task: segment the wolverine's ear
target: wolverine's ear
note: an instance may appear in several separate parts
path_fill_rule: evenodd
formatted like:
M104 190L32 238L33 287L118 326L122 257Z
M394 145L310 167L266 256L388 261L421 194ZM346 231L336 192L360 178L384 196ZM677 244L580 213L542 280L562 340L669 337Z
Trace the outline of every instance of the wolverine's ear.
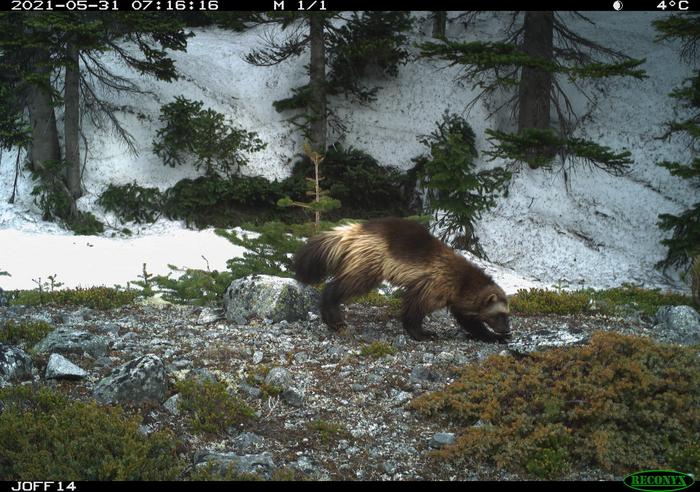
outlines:
M485 303L487 306L495 303L498 302L498 296L495 294L491 294L486 298Z

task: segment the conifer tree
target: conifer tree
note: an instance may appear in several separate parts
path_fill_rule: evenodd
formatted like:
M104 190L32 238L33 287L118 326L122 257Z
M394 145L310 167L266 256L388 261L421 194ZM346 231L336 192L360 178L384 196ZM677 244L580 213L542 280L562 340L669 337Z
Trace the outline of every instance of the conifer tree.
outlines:
M378 68L385 76L397 76L398 65L406 61L409 53L402 47L406 41L404 33L412 24L409 14L405 12L373 12L353 12L349 18L343 18L344 13L314 12L292 13L268 13L268 20L277 24L289 34L281 40L271 35L264 47L247 54L246 59L249 63L260 66L272 66L289 58L302 55L308 46L310 52L309 73L309 83L293 89L290 97L272 103L279 112L303 109L305 114L296 114L291 120L304 129L306 138L314 149L323 154L327 147L327 133L330 119L334 127L343 130L343 125L328 105L328 96L344 95L366 104L376 98L377 88L364 85L362 81L370 67Z
M676 105L684 110L685 118L667 123L667 132L662 136L666 139L673 137L684 139L688 142L693 154L692 160L687 163L664 161L657 164L667 169L674 175L689 180L694 188L700 191L700 158L697 153L700 149L700 70L696 69L694 75L685 81L684 85L672 91L670 95L676 101ZM660 242L668 248L667 257L656 266L662 268L675 267L690 271L694 260L696 265L691 275L695 275L694 282L695 295L697 299L697 284L700 280L700 228L700 201L698 201L679 215L667 214L660 214L658 225L663 230L672 232L672 236ZM700 38L700 13L690 12L682 15L676 15L652 22L658 32L657 41L681 39L681 57L688 63L697 62L697 49Z
M166 49L184 50L187 36L178 23L158 13L131 13L43 12L39 15L32 13L0 12L0 64L5 74L0 80L5 90L15 94L27 111L31 132L28 154L29 167L44 180L50 181L60 197L55 197L63 205L57 217L72 221L79 215L74 201L81 196L79 147L81 112L103 129L107 121L133 151L133 139L120 124L113 107L99 97L97 87L101 85L113 91L140 91L135 84L111 71L100 58L101 53L110 50L125 63L143 74L149 74L164 80L172 80L176 75L173 60L167 56ZM65 152L61 151L54 107L64 105ZM121 43L126 40L135 43L138 52L128 51Z
M436 58L463 67L460 79L471 82L481 91L469 104L469 109L482 98L501 91L511 95L490 114L509 109L518 126L515 134L499 131L488 131L500 156L527 163L533 168L544 164L550 165L555 155L560 155L562 160L581 147L580 142L569 142L578 123L570 98L562 84L564 78L585 94L579 83L581 79L600 79L616 76L646 77L639 65L645 60L634 60L620 52L600 45L582 37L568 28L561 12L514 12L503 39L495 42L477 41L472 42L456 41L425 42L420 45L422 57ZM592 153L593 142L587 142L588 155L612 156L612 161L595 161L597 166L616 175L631 163L628 152L617 153L600 146ZM556 117L557 129L552 126L552 108ZM590 162L587 156L580 156L574 153L574 157ZM590 20L578 13L570 13L589 22ZM473 20L476 15L470 15L466 22ZM517 23L522 13L522 23Z

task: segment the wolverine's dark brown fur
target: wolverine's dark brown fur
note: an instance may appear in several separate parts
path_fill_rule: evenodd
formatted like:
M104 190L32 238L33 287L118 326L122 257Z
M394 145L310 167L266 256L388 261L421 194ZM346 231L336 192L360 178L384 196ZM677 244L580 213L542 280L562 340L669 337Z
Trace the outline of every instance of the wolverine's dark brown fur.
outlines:
M460 325L477 338L492 341L503 339L509 335L508 303L504 291L480 269L430 234L425 227L413 221L394 218L387 218L339 227L311 238L295 255L295 273L298 280L307 284L320 282L328 276L333 277L324 290L321 302L321 317L329 327L336 329L343 325L340 304L352 297L366 293L385 280L405 290L402 312L403 326L412 337L419 340L431 338L432 334L423 330L422 321L426 314L447 306ZM489 330L484 324L488 324L494 331Z

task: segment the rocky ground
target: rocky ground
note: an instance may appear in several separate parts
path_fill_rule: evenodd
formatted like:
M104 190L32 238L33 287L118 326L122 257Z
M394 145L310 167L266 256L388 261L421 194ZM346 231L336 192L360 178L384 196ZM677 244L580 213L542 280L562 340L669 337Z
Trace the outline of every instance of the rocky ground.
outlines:
M170 427L186 443L184 454L189 462L235 463L239 470L268 476L276 468L296 469L311 479L371 480L434 479L440 480L499 479L518 477L485 466L444 464L431 455L431 451L451 441L458 429L449 422L427 421L405 405L421 393L441 389L455 379L461 367L493 354L510 355L556 345L584 343L595 329L652 336L654 320L639 315L623 318L580 316L512 317L514 337L508 344L489 344L468 338L445 312L435 312L425 324L439 336L433 342L416 342L406 336L398 320L385 308L354 305L345 308L348 327L341 333L331 333L319 319L289 322L252 321L242 325L231 323L217 309L146 303L108 311L44 307L0 307L0 320L40 319L48 322L57 329L35 347L33 362L16 360L4 369L6 379L14 366L16 380L40 380L67 392L76 398L125 403L144 396L128 386L128 378L137 378L137 389L165 403L140 406L144 416L142 431L147 433ZM257 412L258 419L212 438L190 433L175 403L174 382L192 376L222 380ZM592 469L571 479L619 479ZM394 347L395 353L378 356L370 353L368 347L383 350ZM262 388L272 385L283 390L271 398ZM6 364L15 349L2 345ZM314 431L313 425L331 425L326 433Z

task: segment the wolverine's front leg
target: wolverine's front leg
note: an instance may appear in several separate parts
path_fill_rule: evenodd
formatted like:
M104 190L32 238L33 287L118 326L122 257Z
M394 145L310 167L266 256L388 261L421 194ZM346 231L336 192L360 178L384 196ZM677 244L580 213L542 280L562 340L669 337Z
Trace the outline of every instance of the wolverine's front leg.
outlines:
M340 303L343 297L342 286L337 279L326 284L322 294L320 310L321 310L321 316L324 323L334 330L339 330L345 325L340 308Z
M423 329L422 322L426 314L419 301L417 293L413 292L407 292L404 296L401 318L405 329L413 339L421 341L435 339L436 335L429 331Z

